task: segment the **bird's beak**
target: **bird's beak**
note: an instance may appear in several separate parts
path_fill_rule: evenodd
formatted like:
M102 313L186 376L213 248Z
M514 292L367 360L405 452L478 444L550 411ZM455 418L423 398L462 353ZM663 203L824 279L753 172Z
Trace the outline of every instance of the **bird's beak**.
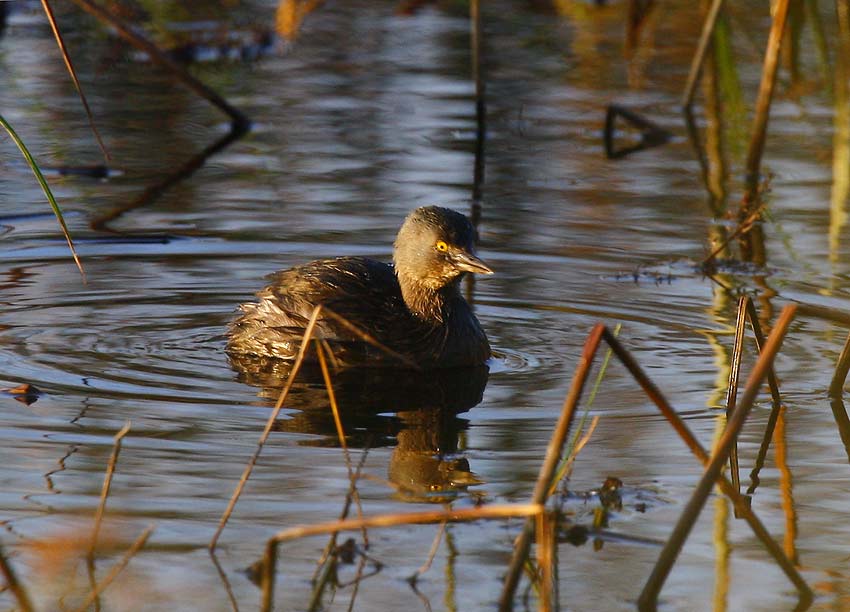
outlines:
M464 250L454 252L452 259L459 269L468 272L488 275L493 274L493 270L487 266L484 262L475 255L468 251Z

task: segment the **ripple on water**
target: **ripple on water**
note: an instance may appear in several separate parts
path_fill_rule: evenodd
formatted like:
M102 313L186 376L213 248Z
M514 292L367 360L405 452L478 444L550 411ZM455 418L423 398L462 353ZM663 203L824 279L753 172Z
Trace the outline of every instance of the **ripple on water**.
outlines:
M534 370L541 364L540 359L528 353L516 350L501 348L494 348L492 351L492 356L488 363L491 374L507 372L522 372Z

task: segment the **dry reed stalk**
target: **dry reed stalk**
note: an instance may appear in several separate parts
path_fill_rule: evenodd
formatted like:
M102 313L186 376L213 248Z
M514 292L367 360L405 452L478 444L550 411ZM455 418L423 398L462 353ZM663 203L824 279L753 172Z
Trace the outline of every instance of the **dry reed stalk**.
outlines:
M445 532L447 524L446 522L442 522L435 536L427 557L423 564L407 580L414 586L419 576L420 576L429 570L437 553L439 545Z
M847 339L841 352L837 364L836 369L830 383L829 390L829 396L833 398L842 396L844 383L850 370L850 335L849 333Z
M355 600L358 593L360 584L363 577L363 573L367 560L366 556L362 556L358 565L357 572L353 581L353 589L348 608L348 612L352 612Z
M421 370L421 366L406 356L399 353L389 348L367 333L362 330L342 316L327 308L323 308L324 314L336 321L361 340L373 346L393 358L416 370Z
M134 28L102 6L90 0L73 0L74 3L85 11L114 28L118 35L133 46L147 54L152 61L171 73L182 83L198 95L204 98L217 107L230 117L235 127L239 126L243 129L251 123L246 116L209 87L193 76L184 68L165 54L153 43L143 36Z
M696 86L707 52L712 34L716 25L717 20L724 0L713 0L705 19L696 51L693 58L690 70L681 102L682 109L686 111L690 109L692 105Z
M145 529L126 552L120 561L114 565L110 571L89 595L81 606L76 609L76 612L85 612L89 607L109 585L126 566L129 562L145 544L155 526L151 525Z
M701 463L707 466L712 458L696 439L687 426L659 390L646 375L634 359L608 330L605 330L605 339L647 395L656 405L674 429ZM732 500L736 513L747 521L750 527L777 563L799 590L802 598L811 596L811 592L805 582L749 506L746 499L735 489L727 478L721 474L715 479L723 493ZM668 565L664 576L656 576L655 570L646 585L638 603L642 610L654 609L658 593L669 570L676 558L684 541L682 538L677 544L678 548L667 553L663 551L656 565L656 571L663 565ZM690 515L686 521L684 514L679 518L686 537L698 515ZM669 548L673 536L666 542ZM724 435L729 434L729 423Z
M727 420L734 408L737 396L739 378L741 366L746 319L748 314L746 305L749 300L749 296L741 296L738 303L738 309L736 321L736 330L728 381L726 400L726 412ZM740 492L740 478L737 442L732 449L729 459L732 484Z
M131 426L129 421L114 435L113 449L108 462L101 493L99 505L96 512L94 524L88 556L93 558L109 493L123 439L130 430Z
M657 597L689 533L714 485L719 484L725 495L730 496L736 508L748 521L751 527L798 590L802 601L809 601L812 597L812 592L799 573L728 480L722 474L722 467L728 459L732 446L735 442L792 321L797 311L796 305L789 305L784 308L749 377L741 399L729 419L725 430L714 449L714 453L709 457L694 438L692 450L699 448L705 467L703 475L679 519L638 599L638 607L642 610L655 610ZM692 436L682 421L681 428ZM679 417L673 413L678 422Z
M545 458L539 472L537 481L532 497L532 504L542 506L546 502L553 477L557 469L563 447L595 355L606 328L601 324L596 324L588 336L557 423L547 448ZM499 601L499 611L511 610L514 596L530 546L533 523L528 519L515 542L514 549Z
M96 127L93 116L86 97L79 82L76 72L55 19L54 14L48 0L41 0L42 5L66 66L82 103L87 116L90 127L103 154L106 160L110 159L109 154Z
M350 483L350 492L355 503L358 519L363 517L362 507L360 501L359 494L356 488L356 475L352 467L351 460L345 437L345 433L343 428L337 403L332 383L326 361L325 353L331 351L324 345L320 345L317 349L318 358L330 404L339 441L343 450L345 463ZM364 545L368 548L368 534L364 527L362 534L364 541Z
M319 316L322 310L322 306L316 306L307 325L295 360L284 387L268 419L258 442L256 450L249 461L221 519L218 527L209 544L209 551L214 552L218 540L240 496L266 441L288 395L300 369Z
M0 547L0 572L5 580L6 586L14 596L22 612L33 612L34 608L28 594L23 585L19 582L15 573L11 566L8 562L3 552L2 547Z
M796 305L799 316L805 316L828 320L850 326L850 312L822 306L801 303Z
M759 452L750 475L751 485L747 491L748 495L752 494L757 486L758 474L762 466L772 439L774 430L781 405L781 397L775 372L771 364L767 377L769 389L771 393L773 406L766 426ZM761 352L765 342L765 338L758 319L758 314L751 298L742 301L747 312L747 318L750 322L754 335L757 352ZM728 404L727 405L727 418L729 413ZM736 519L740 517L736 510Z
M255 452L249 461L232 497L209 544L210 552L214 551L218 540L253 469L288 394L301 367L320 314L330 317L336 321L361 340L370 344L390 356L417 370L421 369L415 362L385 346L340 315L318 304L314 309L304 333L297 355L284 387L280 395L261 435ZM317 348L318 358L323 359L322 351L325 346L319 341ZM330 386L329 387L330 396L334 395ZM338 431L342 430L340 423ZM338 419L338 411L335 418Z
M210 554L211 560L223 584L227 596L233 612L239 612L238 603L229 580L223 568L214 554Z
M708 484L708 492L716 481L721 490L733 501L736 512L746 520L755 534L798 590L802 602L809 601L812 596L811 590L790 561L749 506L746 500L720 472L716 465L722 465L728 458L728 452L718 460L718 455L709 456L676 412L626 349L607 328L598 324L588 337L589 344L592 336L600 334L648 397L656 406L692 452L706 467L706 474L711 468L716 470ZM739 407L731 419L733 427L728 426L721 440L722 445L735 439L764 377L771 372L772 362L793 315L794 307L787 306L776 329L763 348L744 395L744 399L749 405L742 403L744 410ZM642 610L655 609L658 593L699 513L700 506L696 512L684 512L645 586L638 603ZM513 604L512 597L507 597L503 589L500 610L510 610ZM586 379L589 364L581 362L576 370ZM582 385L577 374L574 378L573 387ZM598 345L600 340L598 336L593 344ZM506 585L511 578L510 574L506 579Z
M765 54L761 81L756 104L756 111L751 139L749 145L746 164L747 182L747 194L745 198L743 211L753 201L757 190L761 160L765 144L770 108L775 85L779 60L779 54L789 11L789 0L777 0L774 10L773 19Z
M356 483L361 477L367 454L364 452L357 467L355 478L349 484L349 488L338 521L347 518L353 498ZM311 579L311 583L315 584L324 565L336 546L336 534L331 534L330 538L317 563L317 567Z
M566 461L562 469L563 473L562 478L567 478L571 473L571 471L577 457L590 440L600 420L600 416L596 415L591 420L591 422L583 436L576 444ZM558 484L559 480L555 480L550 487L547 495L551 496L554 492Z
M555 544L554 517L551 513L543 512L536 516L537 527L536 532L537 567L540 584L539 608L541 612L551 612L553 606L554 580L553 570L554 566L554 552Z
M433 511L381 515L359 519L351 519L291 527L277 533L267 542L262 564L261 587L262 591L261 610L267 612L271 610L273 603L275 570L277 558L277 548L279 543L308 536L366 528L449 522L465 522L486 519L499 519L521 517L533 517L543 511L543 506L536 504L505 504L457 510Z

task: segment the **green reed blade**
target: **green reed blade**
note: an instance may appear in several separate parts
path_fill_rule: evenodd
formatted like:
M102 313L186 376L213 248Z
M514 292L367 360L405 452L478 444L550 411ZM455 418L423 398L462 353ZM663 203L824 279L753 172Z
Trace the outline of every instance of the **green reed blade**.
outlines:
M57 218L64 236L69 246L73 258L80 272L84 283L86 278L82 264L77 254L71 237L63 216L62 212L37 164L27 148L10 124L6 120L0 113L0 124L8 133L20 150L34 174L50 204L53 211Z

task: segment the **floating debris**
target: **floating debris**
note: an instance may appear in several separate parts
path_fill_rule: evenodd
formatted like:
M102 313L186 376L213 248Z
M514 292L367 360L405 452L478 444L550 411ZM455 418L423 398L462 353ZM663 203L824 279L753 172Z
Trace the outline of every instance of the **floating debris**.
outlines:
M607 108L604 132L604 144L606 156L610 159L618 159L635 152L665 144L671 139L672 134L651 121L630 110L618 105L611 105ZM620 148L615 148L615 136L617 132L616 125L619 116L630 126L636 129L640 139L634 144L627 145Z
M16 400L27 405L33 404L42 394L42 392L34 386L28 383L24 383L16 387L0 390L1 392L10 396Z

